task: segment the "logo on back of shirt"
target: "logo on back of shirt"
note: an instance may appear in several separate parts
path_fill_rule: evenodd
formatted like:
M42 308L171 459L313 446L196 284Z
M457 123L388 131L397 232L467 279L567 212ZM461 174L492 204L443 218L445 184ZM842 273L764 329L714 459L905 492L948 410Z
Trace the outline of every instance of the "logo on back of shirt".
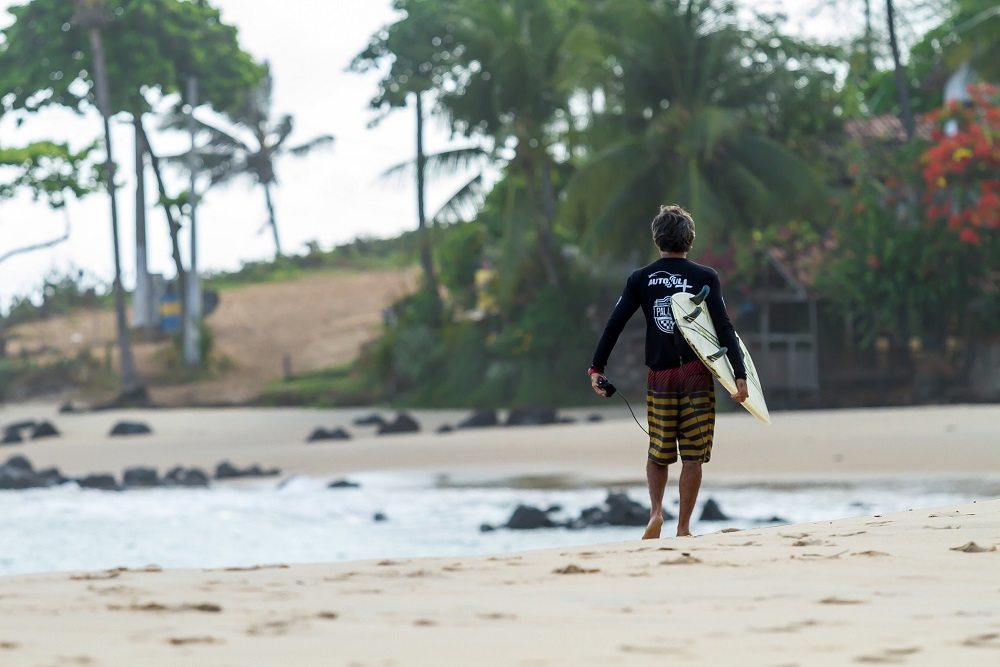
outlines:
M665 286L674 289L684 291L689 291L692 289L686 278L681 276L664 271L658 271L650 274L649 279L648 286Z
M675 322L671 307L671 297L669 295L655 301L653 305L653 316L657 327L666 334L674 334Z

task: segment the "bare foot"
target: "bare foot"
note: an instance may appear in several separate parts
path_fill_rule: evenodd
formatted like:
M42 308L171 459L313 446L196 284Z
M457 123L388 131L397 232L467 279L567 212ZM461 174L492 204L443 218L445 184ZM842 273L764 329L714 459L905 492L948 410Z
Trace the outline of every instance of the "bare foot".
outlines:
M643 540L650 539L659 539L661 530L663 524L663 520L662 516L656 516L651 518L646 528L642 538Z
M678 528L677 533L677 537L690 537L693 535L692 534L689 529L684 529Z

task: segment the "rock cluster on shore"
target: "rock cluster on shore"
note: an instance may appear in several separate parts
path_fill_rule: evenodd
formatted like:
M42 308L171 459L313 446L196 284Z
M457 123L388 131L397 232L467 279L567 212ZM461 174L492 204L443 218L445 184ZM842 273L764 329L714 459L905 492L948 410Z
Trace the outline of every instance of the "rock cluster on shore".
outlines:
M120 480L110 473L102 472L73 477L64 476L56 467L36 470L27 457L17 455L11 457L0 466L0 490L17 490L45 488L72 482L83 488L113 491L171 487L198 488L209 487L212 478L204 471L195 467L175 466L162 476L153 467L139 466L131 467L124 470ZM240 468L225 460L216 467L214 479L219 480L273 476L281 474L278 468L265 469L255 464L245 468Z

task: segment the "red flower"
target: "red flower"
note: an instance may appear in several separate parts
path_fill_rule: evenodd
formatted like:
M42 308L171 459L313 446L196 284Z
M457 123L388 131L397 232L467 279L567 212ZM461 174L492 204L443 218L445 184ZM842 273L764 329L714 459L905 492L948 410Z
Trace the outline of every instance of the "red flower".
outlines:
M965 228L961 230L959 237L962 242L969 245L979 245L981 241L980 237L977 231L971 228Z
M866 259L866 263L871 270L878 270L880 267L880 263L877 257L873 254L869 254Z

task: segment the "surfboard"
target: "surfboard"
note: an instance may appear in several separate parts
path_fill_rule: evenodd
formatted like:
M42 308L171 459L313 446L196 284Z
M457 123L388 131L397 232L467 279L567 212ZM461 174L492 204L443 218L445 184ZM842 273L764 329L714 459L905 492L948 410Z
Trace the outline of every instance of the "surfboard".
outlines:
M697 295L684 292L673 294L671 301L671 308L675 323L683 337L704 364L727 390L731 393L737 392L736 382L731 364L726 356L726 349L721 346L714 325L704 301L710 290L706 285ZM760 380L748 350L737 334L739 344L747 376L748 397L741 405L756 418L766 424L771 423Z

